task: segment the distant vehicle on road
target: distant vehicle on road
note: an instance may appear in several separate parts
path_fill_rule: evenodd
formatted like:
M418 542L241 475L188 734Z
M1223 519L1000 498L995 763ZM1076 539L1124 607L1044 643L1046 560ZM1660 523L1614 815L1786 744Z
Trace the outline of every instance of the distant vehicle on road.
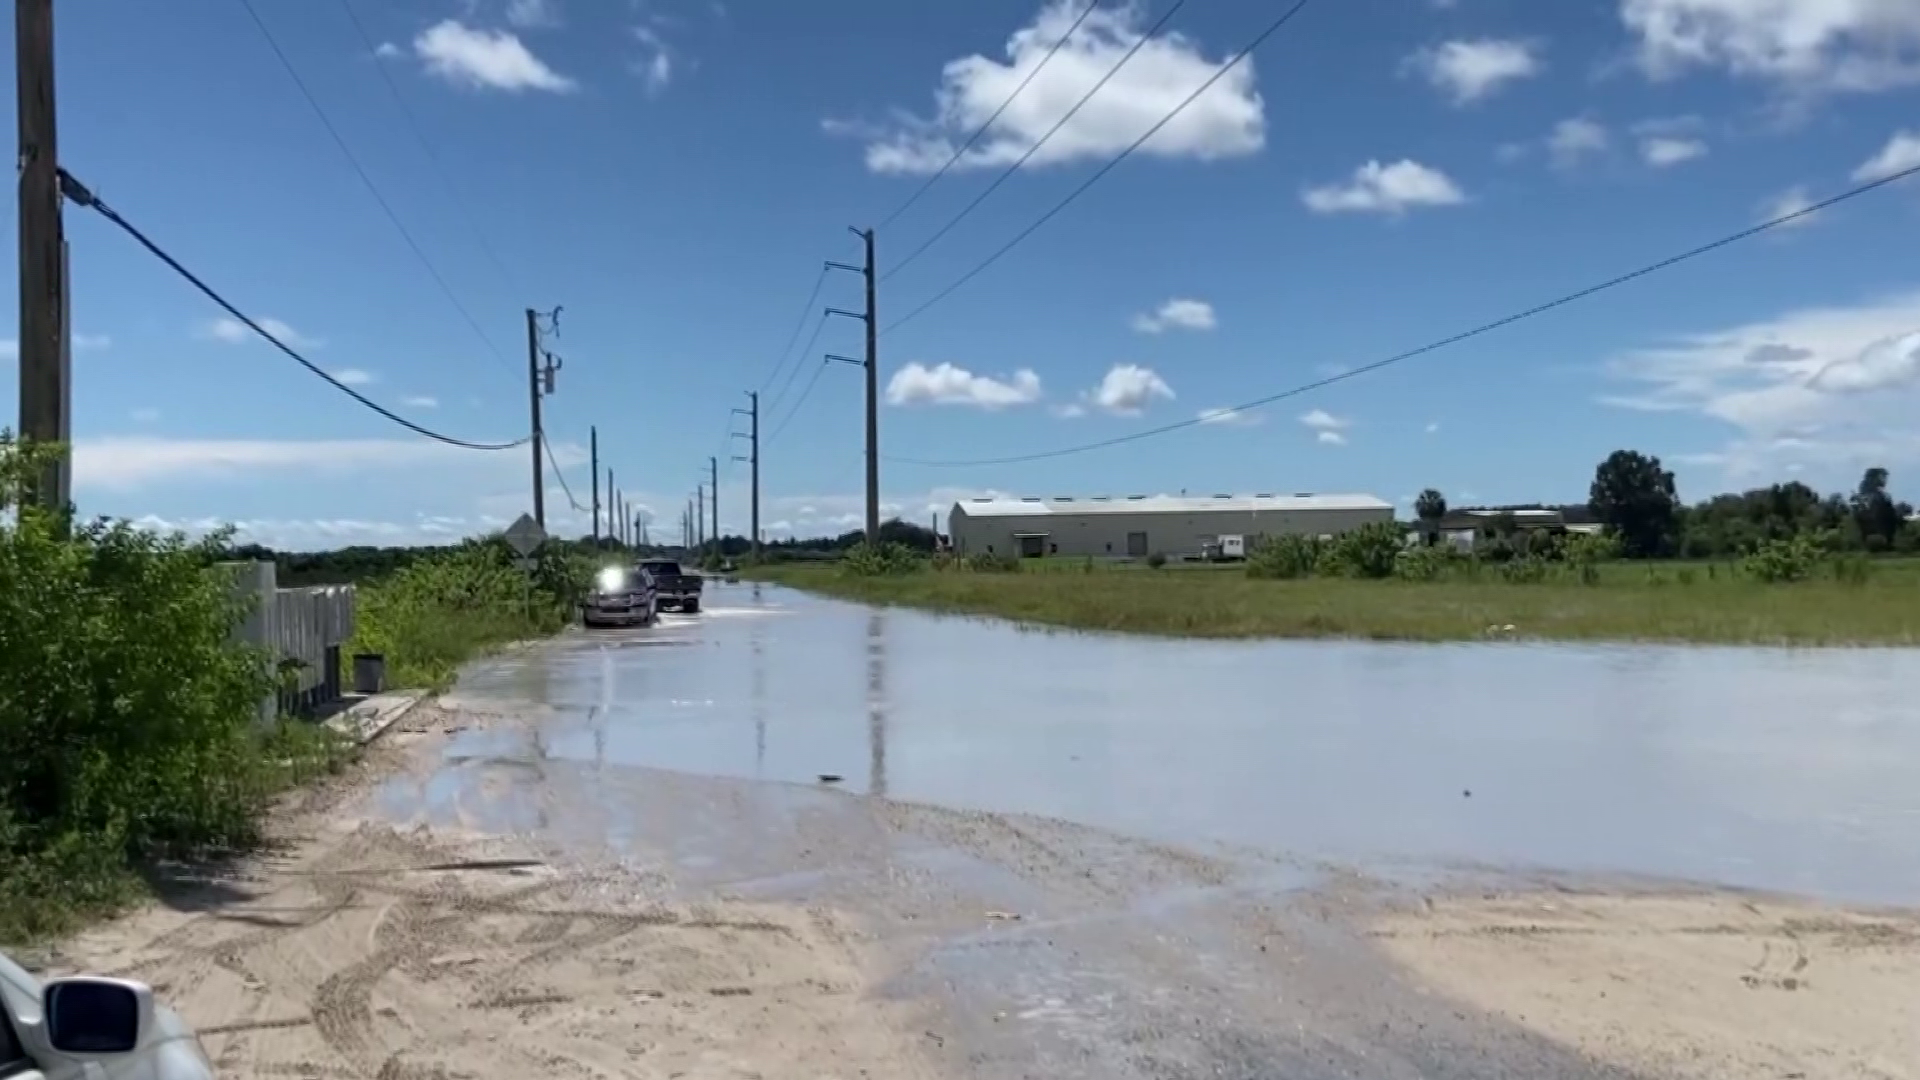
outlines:
M152 989L147 984L116 978L82 976L41 981L7 956L0 957L0 1076L42 1077L51 1080L210 1080L216 1075L195 1033L176 1012L155 1002Z
M641 566L609 566L600 571L583 605L582 614L583 625L588 628L650 625L656 620L658 609L658 594L654 577Z
M679 561L667 559L651 559L641 562L641 568L650 574L655 584L660 608L696 614L700 609L704 581L699 575L686 573Z

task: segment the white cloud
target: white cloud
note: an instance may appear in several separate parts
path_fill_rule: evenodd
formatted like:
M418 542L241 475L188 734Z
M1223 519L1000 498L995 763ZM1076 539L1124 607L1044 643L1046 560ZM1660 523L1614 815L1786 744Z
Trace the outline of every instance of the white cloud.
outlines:
M577 88L575 81L558 73L534 55L517 36L507 31L472 28L448 18L421 32L413 42L414 51L429 72L457 85L517 92L525 90L568 92Z
M1385 166L1373 159L1359 167L1347 182L1306 189L1301 197L1308 208L1319 213L1368 212L1398 215L1413 207L1432 207L1456 205L1465 202L1465 196L1456 184L1442 172L1410 160L1404 159Z
M204 330L205 335L226 343L242 343L250 341L264 341L253 330L237 319L223 315L207 325ZM262 317L254 320L261 328L284 344L294 348L316 348L323 344L320 340L305 336L282 320L270 317Z
M1217 322L1214 310L1210 304L1200 300L1176 298L1165 301L1155 312L1136 315L1132 321L1133 328L1140 333L1157 334L1169 329L1210 330L1216 328Z
M411 395L402 398L402 404L408 407L423 409L437 409L440 403L436 397L429 395Z
M1316 408L1298 417L1300 423L1316 431L1337 431L1350 427L1351 420L1335 416L1322 409Z
M1766 200L1761 204L1760 221L1770 221L1803 211L1813 205L1812 200L1803 186L1795 186ZM1815 223L1823 214L1819 212L1803 214L1784 223L1780 228L1796 228Z
M1792 92L1869 92L1920 83L1920 5L1907 0L1621 0L1619 10L1622 21L1637 41L1640 63L1652 78L1668 78L1691 68L1715 68L1737 76L1766 80Z
M1610 144L1610 135L1606 128L1596 121L1581 116L1558 121L1548 138L1548 149L1555 163L1563 167L1571 166L1587 155L1604 152Z
M828 121L828 132L866 137L866 166L878 173L929 173L945 164L960 144L994 114L1068 30L1080 8L1078 0L1049 0L1031 23L1009 37L1005 62L975 53L945 64L931 119L898 113L885 125ZM1036 167L1110 157L1137 140L1219 70L1229 57L1210 59L1196 42L1174 30L1150 39L1028 161ZM954 167L979 168L1010 165L1034 145L1145 35L1145 5L1130 3L1100 7L1090 15ZM1253 60L1236 65L1143 144L1139 152L1160 157L1210 160L1251 155L1265 145L1264 103L1257 91Z
M1894 134L1878 153L1858 167L1853 174L1853 179L1859 182L1866 182L1879 179L1920 166L1920 134L1903 130Z
M1669 167L1705 156L1708 152L1707 144L1699 139L1680 136L1652 136L1642 140L1640 147L1643 160L1648 164L1657 168Z
M1201 423L1226 426L1256 426L1262 421L1261 414L1227 407L1204 409L1197 415Z
M404 50L391 41L384 41L375 47L374 54L378 59L394 59L404 55Z
M645 49L645 57L631 66L641 77L648 95L656 95L664 91L670 84L676 72L675 54L661 35L647 26L634 26L631 32Z
M1338 446L1345 445L1347 441L1346 436L1339 431L1324 430L1317 433L1316 440L1321 444Z
M950 363L943 362L933 368L914 361L897 370L888 382L885 395L888 403L897 406L907 406L931 404L965 406L993 410L1038 402L1042 393L1040 380L1032 370L1021 369L1005 380L976 374Z
M1452 40L1418 52L1408 59L1407 66L1424 74L1431 83L1447 93L1456 104L1463 105L1486 98L1508 83L1538 74L1543 69L1536 45L1524 41L1483 38L1472 40Z
M357 368L343 368L331 372L332 376L341 383L350 386L360 386L370 384L376 380L376 376L370 372Z
M1123 363L1113 365L1103 378L1099 385L1086 395L1090 403L1107 412L1117 415L1131 416L1138 415L1155 399L1173 399L1176 395L1163 378L1150 369L1136 364Z
M560 25L561 19L558 0L509 0L504 16L510 24L525 28L549 27Z
M1617 407L1698 414L1727 426L1734 434L1716 453L1733 482L1769 479L1790 462L1831 467L1920 465L1920 435L1913 434L1911 417L1920 407L1920 291L1846 307L1810 308L1727 329L1684 336L1668 344L1624 354L1608 361L1607 372L1630 391L1601 399Z
M1440 429L1441 424L1437 421L1431 421L1425 427L1425 433L1431 434L1437 433Z

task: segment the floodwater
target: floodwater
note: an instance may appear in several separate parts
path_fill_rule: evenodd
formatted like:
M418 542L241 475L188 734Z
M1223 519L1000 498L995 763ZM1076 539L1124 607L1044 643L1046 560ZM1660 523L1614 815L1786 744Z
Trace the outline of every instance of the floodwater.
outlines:
M959 808L1037 814L1199 848L1222 844L1380 869L1471 866L1675 878L1868 903L1920 902L1920 709L1920 652L1486 644L1431 646L1344 642L1189 642L1028 631L1000 623L844 605L769 586L711 584L706 611L641 630L580 634L476 667L460 684L458 699L494 709L526 704L549 714L538 739L542 759L811 784L831 773L843 788ZM492 754L478 734L448 756Z

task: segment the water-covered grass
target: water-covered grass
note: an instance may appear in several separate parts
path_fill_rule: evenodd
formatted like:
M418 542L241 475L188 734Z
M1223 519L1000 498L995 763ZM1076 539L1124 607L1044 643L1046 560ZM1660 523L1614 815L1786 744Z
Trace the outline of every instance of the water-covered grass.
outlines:
M1587 585L1568 579L1522 584L1491 576L1430 582L1325 578L1255 581L1234 568L1123 568L1041 561L1010 573L925 570L887 576L857 576L830 565L770 566L750 571L753 577L845 599L1004 618L1079 629L1208 638L1349 637L1386 640L1453 641L1492 637L1739 644L1858 645L1920 645L1920 561L1876 560L1864 581L1831 575L1789 584L1761 583L1734 572L1729 565L1617 563L1602 566L1599 584Z

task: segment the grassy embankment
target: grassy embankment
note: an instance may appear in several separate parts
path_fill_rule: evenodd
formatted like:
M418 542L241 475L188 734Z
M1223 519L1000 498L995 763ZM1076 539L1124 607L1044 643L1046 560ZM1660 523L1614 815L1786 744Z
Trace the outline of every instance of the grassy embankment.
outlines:
M1495 637L1731 644L1920 645L1920 559L1852 559L1818 561L1800 581L1760 581L1744 562L1597 562L1585 580L1571 570L1551 569L1541 580L1511 581L1495 567L1461 564L1432 580L1370 579L1313 575L1277 580L1251 578L1245 565L1171 564L1163 568L1066 560L1027 560L1011 573L932 568L930 563L886 575L851 573L834 564L789 564L752 568L749 576L849 600L986 616L1075 629L1206 638L1347 638L1420 641L1461 641Z
M263 812L288 788L344 766L351 752L314 724L290 720L262 730L256 708L277 678L265 656L233 644L232 630L242 613L223 574L209 565L222 555L220 547L104 523L64 530L50 516L28 507L0 529L0 760L0 942L15 943L59 935L145 895L158 867L173 858L204 858L243 850L259 840ZM562 599L543 589L530 592L495 544L476 544L367 588L361 605L358 647L385 649L394 676L414 685L445 685L458 661L491 644L551 632L565 616ZM0 436L0 507L13 506L34 458Z

